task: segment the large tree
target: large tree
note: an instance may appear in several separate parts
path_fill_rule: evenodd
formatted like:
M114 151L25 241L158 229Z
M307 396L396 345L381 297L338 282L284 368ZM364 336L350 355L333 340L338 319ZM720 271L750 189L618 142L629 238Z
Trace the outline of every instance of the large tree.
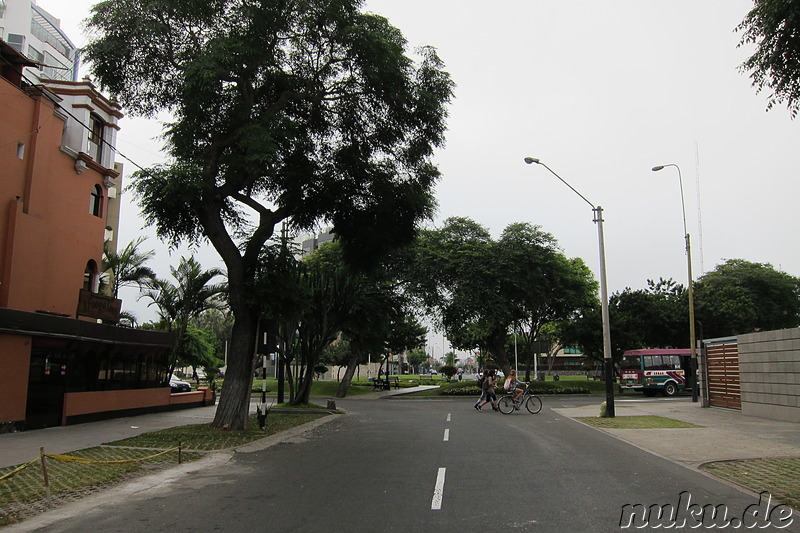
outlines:
M800 108L800 0L755 0L754 7L736 29L742 32L741 45L756 44L756 52L740 66L740 70L749 74L752 83L758 92L766 88L772 91L768 96L768 110L776 104L785 103L794 118Z
M555 353L564 345L550 335L544 335L542 329L563 320L570 320L582 309L592 306L597 299L597 285L590 270L580 258L568 258L559 250L557 241L552 235L529 223L515 223L506 227L500 239L495 246L497 266L504 275L504 293L513 307L515 330L521 339L521 353L527 362L526 379L529 379L532 360L536 353L536 341L551 341L548 356L549 369L553 367Z
M410 241L420 220L433 214L432 188L440 173L430 161L433 149L443 143L447 105L452 94L452 82L432 48L419 49L417 63L407 56L404 36L383 17L362 12L360 0L107 0L95 5L87 25L94 35L84 51L95 76L131 113L150 115L167 110L175 118L164 134L173 161L137 174L134 186L147 221L155 225L159 236L175 243L207 238L227 265L231 308L235 318L225 389L213 423L215 427L243 428L247 424L253 348L261 308L252 287L259 265L259 255L278 223L288 219L295 228L309 228L321 221L331 224L350 262L367 262L398 245Z
M484 354L491 353L494 363L507 370L511 361L507 354L507 340L514 326L523 336L523 355L532 356L533 340L539 340L540 329L545 324L570 318L579 310L595 301L596 284L589 270L581 260L565 258L553 236L528 223L517 223L507 226L498 242L493 240L485 228L468 218L450 218L441 229L424 232L412 253L407 274L410 289L435 316L454 346L468 350L479 347Z
M649 348L689 348L688 302L686 288L671 279L647 280L647 289L625 289L609 296L609 310L611 330L611 344L612 358L618 362L625 350ZM575 319L559 324L556 328L557 337L564 343L578 345L586 358L600 365L603 361L602 317L599 302L585 307Z
M507 313L506 296L500 293L495 265L496 258L492 254L492 239L487 229L471 219L464 217L451 217L446 220L440 229L423 231L413 246L407 250L399 264L407 292L418 300L421 307L427 311L454 346L463 349L480 348L482 352L491 353L497 358L503 359L506 331L513 318Z
M695 294L696 316L702 327L703 338L713 338L748 333L755 331L800 327L800 279L787 273L776 270L771 265L751 262L740 259L731 259L702 276L695 284Z

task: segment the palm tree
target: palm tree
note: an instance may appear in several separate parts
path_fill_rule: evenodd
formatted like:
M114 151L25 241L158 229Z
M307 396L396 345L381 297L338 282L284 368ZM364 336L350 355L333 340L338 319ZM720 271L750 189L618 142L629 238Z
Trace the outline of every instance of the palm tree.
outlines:
M102 268L104 273L101 277L101 282L113 298L118 298L120 287L135 285L141 288L155 278L155 272L144 264L151 259L155 253L151 250L146 252L139 252L138 248L146 238L141 237L135 241L130 242L120 253L110 249L110 241L104 242L104 252Z
M225 304L221 296L228 291L225 283L215 284L209 283L213 278L224 275L224 271L215 267L204 271L200 264L193 258L182 257L177 268L169 267L176 284L160 279L153 279L148 283L149 289L142 296L151 300L150 305L157 306L159 316L167 331L175 331L176 338L170 369L170 374L176 362L183 353L183 344L190 320L196 318L206 310L223 308Z

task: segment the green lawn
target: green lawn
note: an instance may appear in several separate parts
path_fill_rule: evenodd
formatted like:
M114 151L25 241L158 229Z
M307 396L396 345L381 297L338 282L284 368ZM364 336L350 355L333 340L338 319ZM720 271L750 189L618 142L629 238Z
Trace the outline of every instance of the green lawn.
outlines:
M613 429L647 429L670 428L698 428L703 427L697 425L669 418L652 415L636 415L632 416L619 416L612 418L588 417L581 417L576 419L594 427Z

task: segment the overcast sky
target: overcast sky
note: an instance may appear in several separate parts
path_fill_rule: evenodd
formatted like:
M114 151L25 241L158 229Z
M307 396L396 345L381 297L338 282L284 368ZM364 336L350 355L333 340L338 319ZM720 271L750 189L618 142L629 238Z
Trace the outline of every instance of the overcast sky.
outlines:
M440 209L436 223L449 216L467 216L490 229L495 238L510 223L526 220L555 235L567 256L583 258L598 277L598 238L590 207L542 166L524 164L524 156L538 157L594 204L604 207L609 292L646 287L646 279L671 278L686 285L687 273L678 171L672 167L652 173L653 165L678 164L682 175L688 228L692 241L695 279L730 257L770 264L797 277L800 273L798 190L797 148L800 144L800 122L792 121L785 107L766 112L766 94L756 94L747 76L736 71L753 49L737 47L740 36L734 30L754 4L751 0L602 1L477 0L368 0L365 8L387 18L405 34L411 46L434 45L456 83L446 147L435 156L443 177L436 190ZM159 160L158 123L123 118L117 148L143 167ZM37 4L62 20L62 27L77 46L85 41L79 25L94 1L39 0ZM120 236L121 246L143 232L136 205L126 204ZM167 277L171 260L153 237L146 245L159 251L156 272ZM123 307L137 310L143 320L151 317L129 296Z

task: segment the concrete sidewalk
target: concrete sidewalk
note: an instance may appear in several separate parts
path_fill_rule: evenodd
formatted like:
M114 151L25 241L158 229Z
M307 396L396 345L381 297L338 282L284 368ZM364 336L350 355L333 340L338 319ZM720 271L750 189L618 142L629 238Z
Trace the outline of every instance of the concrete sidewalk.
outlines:
M691 423L702 427L675 429L599 429L638 447L688 467L697 469L703 463L722 460L757 458L800 457L800 423L786 422L745 416L738 411L715 408L705 408L684 398L679 399L639 400L616 400L615 411L617 417L637 415L655 415ZM587 406L572 408L555 408L555 412L568 418L597 417L602 399L587 398Z
M0 435L0 468L25 463L39 456L40 447L44 447L45 453L52 454L59 454L91 447L144 433L177 426L211 422L217 406L209 406L174 411L141 415L73 425L40 429Z

